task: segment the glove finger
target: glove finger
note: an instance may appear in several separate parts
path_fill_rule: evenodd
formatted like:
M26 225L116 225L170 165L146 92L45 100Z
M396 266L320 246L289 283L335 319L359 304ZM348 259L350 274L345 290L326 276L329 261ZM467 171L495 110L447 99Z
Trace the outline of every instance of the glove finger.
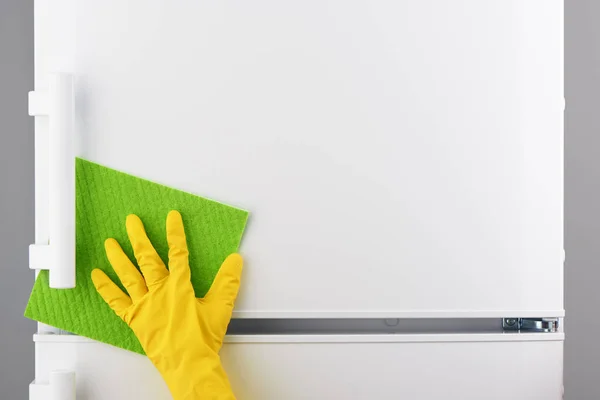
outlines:
M235 253L228 256L221 266L211 287L205 297L207 301L214 299L224 300L233 306L239 290L243 265L243 260L241 255Z
M91 274L92 280L98 292L104 300L113 310L117 315L121 316L132 303L131 299L100 269L94 269Z
M133 302L135 302L142 298L148 291L146 284L139 270L134 265L129 258L124 252L118 242L114 238L110 238L105 241L105 250L110 263L129 294Z
M127 216L126 223L127 232L136 258L146 282L147 288L151 290L151 286L169 275L169 274L163 262L157 253L146 234L142 221L136 215L132 214Z
M166 224L166 234L169 247L169 269L170 273L178 282L185 283L189 283L191 278L189 263L188 259L189 254L186 239L184 227L181 215L178 211L173 210L168 213Z

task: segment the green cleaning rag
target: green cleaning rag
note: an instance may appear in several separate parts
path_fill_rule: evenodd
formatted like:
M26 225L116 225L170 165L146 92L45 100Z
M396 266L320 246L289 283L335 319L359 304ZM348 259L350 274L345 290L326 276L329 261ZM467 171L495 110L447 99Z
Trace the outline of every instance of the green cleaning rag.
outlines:
M168 248L166 239L165 224L167 213L171 210L178 210L183 218L188 244L192 281L197 297L202 297L208 290L223 260L238 249L248 216L248 212L139 178L81 159L76 159L76 287L72 289L50 289L48 271L41 271L34 285L25 313L27 317L64 330L142 354L142 349L137 339L127 325L115 314L96 292L90 276L94 268L102 269L123 288L105 256L104 240L112 236L118 241L131 260L135 261L125 228L125 219L128 214L137 214L144 224L149 237L163 261L167 261Z

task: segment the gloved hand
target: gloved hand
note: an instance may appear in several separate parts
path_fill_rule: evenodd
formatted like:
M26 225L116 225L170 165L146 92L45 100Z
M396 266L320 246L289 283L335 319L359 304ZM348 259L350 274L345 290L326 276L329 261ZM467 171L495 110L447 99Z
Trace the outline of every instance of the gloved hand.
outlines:
M196 298L190 279L187 244L181 215L176 211L171 211L167 217L166 227L169 250L169 271L165 266L147 236L141 220L135 215L129 215L126 220L126 228L134 253L143 276L129 259L115 239L106 239L105 246L107 257L129 295L125 294L101 269L92 270L92 279L98 292L109 305L133 330L147 355L164 378L175 400L235 399L218 354L231 317L234 304L238 292L243 261L239 254L231 254L223 263L209 291L204 298Z

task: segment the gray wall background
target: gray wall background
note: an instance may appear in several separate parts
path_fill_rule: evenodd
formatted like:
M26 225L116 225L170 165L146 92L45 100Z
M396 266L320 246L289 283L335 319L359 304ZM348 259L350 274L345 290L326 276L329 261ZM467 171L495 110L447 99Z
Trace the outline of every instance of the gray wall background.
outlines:
M567 99L565 170L566 190L566 247L567 253L566 276L567 337L565 359L566 400L588 400L600 399L600 347L596 339L600 334L600 313L597 308L600 304L600 272L596 263L600 258L600 133L600 0L565 0L566 18L566 95ZM27 116L27 92L33 89L33 0L0 0L0 317L0 399L13 400L27 399L27 386L33 377L34 359L32 336L36 326L22 316L33 279L33 272L28 270L27 246L33 242L34 223L33 120Z
M600 66L600 0L565 0L565 68L565 87L567 102L565 128L565 245L566 251L565 282L567 319L566 323L565 374L566 400L589 400L600 399L600 309L600 290L598 285L600 278L598 263L600 259Z
M34 242L34 159L33 120L27 114L27 92L33 89L33 0L0 0L0 400L24 400L28 398L28 385L34 377L34 351L32 337L36 325L22 316L35 274L28 269L28 245Z

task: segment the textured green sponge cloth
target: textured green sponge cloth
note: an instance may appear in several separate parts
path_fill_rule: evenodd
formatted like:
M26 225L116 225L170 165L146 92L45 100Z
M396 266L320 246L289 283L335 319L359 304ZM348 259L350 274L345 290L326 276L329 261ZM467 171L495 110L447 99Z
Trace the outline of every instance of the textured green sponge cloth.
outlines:
M49 289L48 271L41 271L36 281L24 316L70 332L143 354L140 344L130 329L108 306L96 292L90 277L92 269L100 268L122 287L107 259L104 250L104 240L112 236L119 242L131 260L135 261L125 228L126 215L134 213L139 216L144 224L148 235L162 259L166 262L168 251L165 228L166 216L170 210L178 210L183 218L188 243L192 280L197 297L202 297L208 290L222 262L229 254L237 251L248 216L246 211L235 208L110 169L88 161L76 159L76 285L74 289Z

